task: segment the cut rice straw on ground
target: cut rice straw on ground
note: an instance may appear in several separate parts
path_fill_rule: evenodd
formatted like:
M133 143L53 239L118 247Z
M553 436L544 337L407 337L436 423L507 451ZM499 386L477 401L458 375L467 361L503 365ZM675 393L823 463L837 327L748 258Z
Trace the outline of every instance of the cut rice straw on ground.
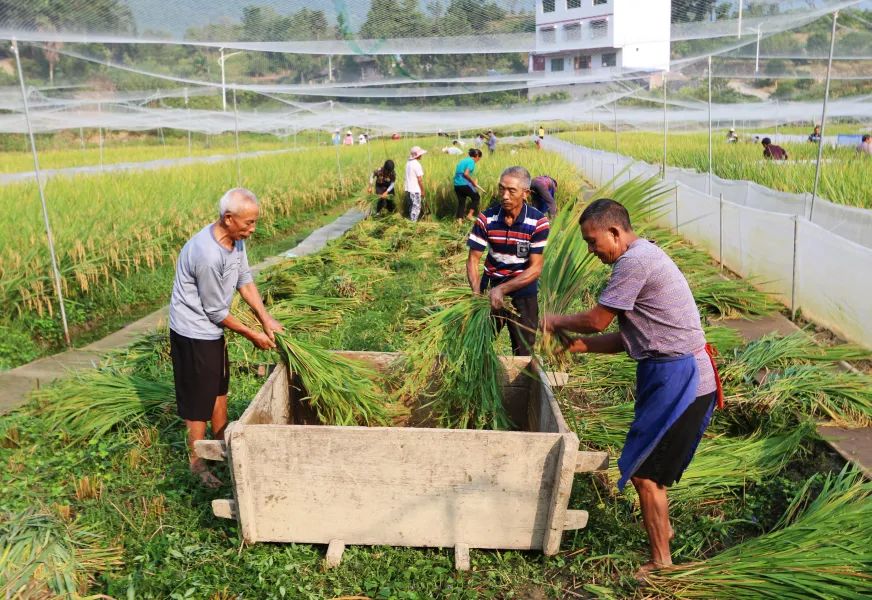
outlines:
M64 381L34 392L33 397L37 404L37 411L44 419L50 431L65 431L75 440L100 438L115 427L132 425L147 416L166 411L171 407L174 399L174 385L170 382L143 378L138 376L106 371L83 371Z
M399 392L406 401L417 397L428 398L425 404L430 407L441 425L448 428L509 429L512 425L502 402L502 382L505 377L505 371L495 349L495 330L489 301L486 296L473 295L468 288L451 288L440 293L438 300L446 307L424 318L413 338L415 342L406 357L407 380Z
M824 481L823 488L813 501L809 501L812 489L819 481L817 476L808 481L787 509L783 518L773 531L734 546L704 562L683 565L649 574L647 580L658 598L730 598L737 600L768 598L777 600L819 598L852 600L872 595L872 518L871 483L863 480L860 474L846 467L841 474L828 476Z
M87 530L66 525L50 515L29 511L0 514L0 595L4 598L78 598L86 591L90 572L102 572L121 566L121 548L111 547L101 547L101 540L94 534Z

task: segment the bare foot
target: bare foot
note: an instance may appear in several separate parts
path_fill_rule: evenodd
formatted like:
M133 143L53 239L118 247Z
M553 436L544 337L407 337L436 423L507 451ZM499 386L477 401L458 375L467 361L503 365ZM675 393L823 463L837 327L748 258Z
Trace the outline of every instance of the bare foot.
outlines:
M209 469L204 466L199 466L191 465L191 472L199 478L202 485L210 489L216 489L223 485L223 482L212 473Z
M653 571L665 568L672 567L671 563L667 564L658 562L652 560L642 565L637 571L634 576L637 581L642 582L646 580L648 575Z

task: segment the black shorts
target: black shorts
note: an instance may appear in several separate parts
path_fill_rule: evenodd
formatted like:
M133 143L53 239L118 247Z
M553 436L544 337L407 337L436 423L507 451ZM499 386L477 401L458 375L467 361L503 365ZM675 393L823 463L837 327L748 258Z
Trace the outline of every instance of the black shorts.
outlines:
M171 356L172 360L178 414L182 419L194 421L210 421L217 397L227 395L229 384L229 363L226 343L223 337L216 340L203 340L187 338L170 329Z
M714 402L716 397L716 391L697 398L670 428L651 453L632 476L647 479L667 487L679 481L700 438L703 420Z
M527 296L517 297L511 297L511 303L519 316L513 316L505 308L492 313L496 320L497 335L507 323L508 324L513 356L531 356L534 347L539 318L538 307L538 297L535 293Z

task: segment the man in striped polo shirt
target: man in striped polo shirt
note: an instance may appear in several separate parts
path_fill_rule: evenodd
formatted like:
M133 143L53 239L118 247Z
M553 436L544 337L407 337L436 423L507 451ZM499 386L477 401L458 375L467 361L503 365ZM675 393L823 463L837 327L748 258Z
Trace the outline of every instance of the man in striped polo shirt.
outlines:
M504 169L499 182L500 202L480 213L468 238L467 277L473 293L488 293L499 333L508 318L513 355L530 355L538 322L538 281L543 267L543 254L549 231L547 216L527 203L531 180L529 172L523 167L515 166ZM504 304L506 295L510 297L519 317L510 318ZM479 276L478 267L482 254L488 249L483 276Z

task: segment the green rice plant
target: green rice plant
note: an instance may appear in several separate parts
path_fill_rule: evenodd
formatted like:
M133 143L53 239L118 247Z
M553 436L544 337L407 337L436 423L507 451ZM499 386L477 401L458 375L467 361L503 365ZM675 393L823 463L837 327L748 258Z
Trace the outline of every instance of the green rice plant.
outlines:
M728 409L765 415L786 425L795 420L797 415L806 415L814 417L827 417L839 423L851 426L867 426L872 424L872 377L858 373L838 371L826 365L814 364L790 365L780 371L770 373L759 387L745 394L731 397L727 404Z
M291 372L299 377L308 395L305 399L311 404L321 422L328 425L390 425L392 415L385 403L386 394L380 390L376 383L379 376L375 370L358 361L352 360L331 352L314 343L306 341L287 333L280 332L275 335L279 354Z
M406 380L399 393L407 401L414 398L430 398L425 404L430 407L441 426L449 428L508 429L512 426L502 401L502 383L506 373L495 348L495 328L488 297L474 294L467 288L450 288L439 293L438 302L446 306L423 319L412 336L413 342L405 358Z
M585 293L589 293L605 280L606 267L594 256L587 251L587 245L580 233L578 221L585 206L577 200L562 205L552 224L542 270L540 296L543 312L564 314L570 311L571 304ZM634 227L642 231L645 224L659 213L664 198L669 190L656 178L645 179L638 177L612 189L610 182L592 194L591 199L610 197L624 205L627 209Z
M32 510L0 514L0 594L5 598L81 598L87 591L93 573L112 570L123 565L121 548L103 546L101 538L88 529L66 525L54 517Z
M652 572L647 577L647 582L658 598L733 598L737 600L826 598L851 600L872 595L872 515L872 483L863 480L862 475L846 466L842 473L825 476L822 490L811 501L812 491L819 483L819 476L812 477L794 498L781 520L772 531L729 548L704 562L692 563Z
M171 408L174 397L174 385L169 382L106 370L79 372L67 379L33 392L32 397L35 402L35 412L44 420L48 431L64 431L74 440L100 439L110 431L121 426L128 427L166 412Z
M705 338L714 347L720 356L730 355L735 349L744 344L744 340L739 332L732 328L718 325L704 326Z
M609 450L613 454L618 454L625 441L627 433L634 418L634 402L622 402L615 404L600 405L594 404L572 407L573 419L576 425L576 432L582 445L586 447Z
M762 147L758 144L747 143L727 144L718 133L714 141L713 166L714 174L727 179L753 181L776 190L798 193L812 193L818 145L805 143L786 145L792 161L770 161L762 159ZM821 196L837 203L872 209L872 197L865 182L864 172L867 166L853 148L825 148L823 158L827 161L821 170L820 190ZM681 133L669 133L667 148L667 164L674 166L696 169L700 173L708 173L708 133ZM658 165L662 162L663 142L662 133L640 131L636 132L620 132L619 153ZM558 134L561 138L591 147L614 151L613 133L609 132L606 137L595 132L569 132Z
M740 351L735 351L733 359L724 370L724 378L749 385L754 385L754 379L761 370L781 368L797 363L850 361L870 359L872 352L856 345L844 344L829 346L819 345L807 332L801 331L785 336L770 334L752 342Z

